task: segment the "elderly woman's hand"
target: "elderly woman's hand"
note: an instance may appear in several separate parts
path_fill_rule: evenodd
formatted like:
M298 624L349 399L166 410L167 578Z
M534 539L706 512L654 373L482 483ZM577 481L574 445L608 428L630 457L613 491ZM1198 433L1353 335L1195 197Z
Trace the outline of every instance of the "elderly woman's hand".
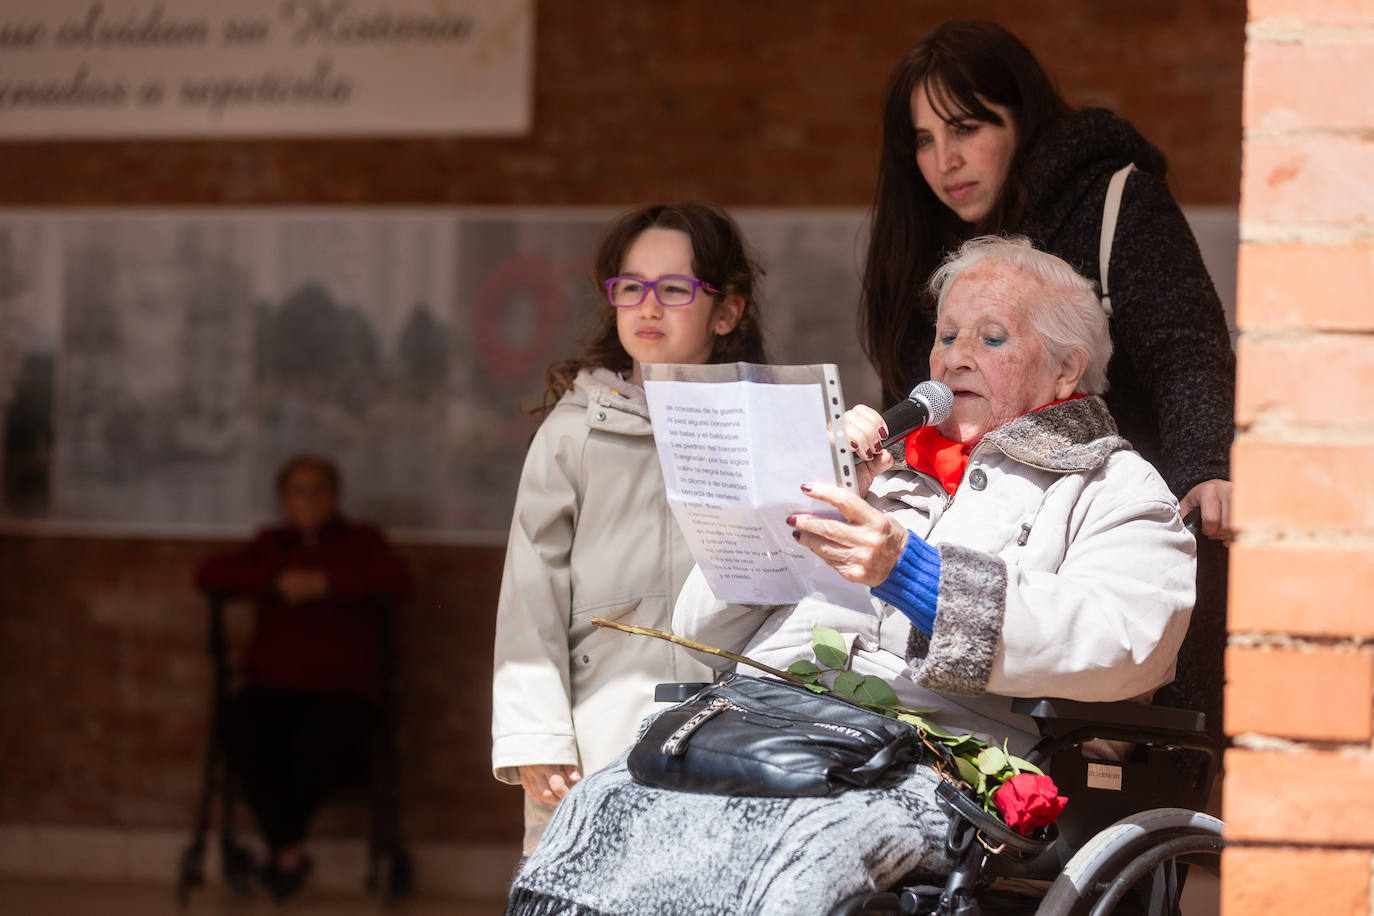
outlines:
M788 524L794 526L794 537L848 580L872 587L886 580L903 552L909 532L900 523L844 488L823 483L809 483L801 487L811 497L836 508L844 518L840 520L802 513L788 517Z
M895 462L889 452L881 447L881 443L888 433L881 414L866 405L859 405L845 412L843 419L855 457L856 483L858 495L862 497L866 495L874 479L881 473L891 468Z

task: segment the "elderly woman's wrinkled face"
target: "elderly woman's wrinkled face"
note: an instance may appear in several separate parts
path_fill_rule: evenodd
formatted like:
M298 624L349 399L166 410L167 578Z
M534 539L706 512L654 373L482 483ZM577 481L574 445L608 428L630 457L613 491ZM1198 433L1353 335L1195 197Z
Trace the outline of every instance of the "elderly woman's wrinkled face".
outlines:
M949 419L938 428L947 438L970 444L1011 420L1055 400L1071 395L1081 373L1068 366L1051 367L1039 333L1030 325L1027 302L1040 282L1030 275L1000 263L982 261L967 269L950 287L937 319L935 342L930 355L931 378L945 383L954 394L954 407Z

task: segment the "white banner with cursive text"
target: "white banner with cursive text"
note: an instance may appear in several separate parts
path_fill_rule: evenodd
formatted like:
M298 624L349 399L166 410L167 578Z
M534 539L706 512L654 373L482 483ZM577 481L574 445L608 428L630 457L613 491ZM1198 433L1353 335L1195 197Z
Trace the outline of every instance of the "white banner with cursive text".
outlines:
M0 139L389 135L520 135L530 130L534 5L530 0L144 0L6 0L0 7Z

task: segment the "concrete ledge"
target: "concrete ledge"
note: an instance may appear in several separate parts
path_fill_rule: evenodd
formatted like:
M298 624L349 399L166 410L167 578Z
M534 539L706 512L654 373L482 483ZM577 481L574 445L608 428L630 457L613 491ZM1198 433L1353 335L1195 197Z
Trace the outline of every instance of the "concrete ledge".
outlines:
M189 842L189 832L43 826L0 824L0 874L35 877L175 882L181 857ZM421 843L409 846L416 865L416 888L426 894L470 898L504 898L520 854L518 846ZM316 862L311 884L328 891L356 891L366 880L366 843L357 838L323 838L311 841L307 847ZM217 837L208 837L204 871L209 884L221 882ZM261 857L262 851L254 836L241 836L241 841Z

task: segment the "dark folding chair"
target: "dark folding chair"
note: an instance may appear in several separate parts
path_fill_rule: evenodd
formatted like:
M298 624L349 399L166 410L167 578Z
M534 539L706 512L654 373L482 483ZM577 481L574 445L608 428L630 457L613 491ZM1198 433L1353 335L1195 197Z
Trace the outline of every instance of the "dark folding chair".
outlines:
M205 853L215 799L219 799L218 827L222 876L225 883L237 896L251 893L256 885L256 863L251 851L236 838L237 783L228 766L226 740L230 699L230 665L225 623L225 608L233 596L222 592L207 592L208 618L208 648L213 664L211 720L203 768L203 779L192 838L180 860L176 890L178 905L187 905L191 889L205 884ZM366 795L371 809L367 887L386 904L408 896L413 888L413 862L401 839L399 825L399 777L396 746L399 715L399 685L394 607L390 601L377 601L382 620L380 653L383 661L384 688L379 709L371 730Z

